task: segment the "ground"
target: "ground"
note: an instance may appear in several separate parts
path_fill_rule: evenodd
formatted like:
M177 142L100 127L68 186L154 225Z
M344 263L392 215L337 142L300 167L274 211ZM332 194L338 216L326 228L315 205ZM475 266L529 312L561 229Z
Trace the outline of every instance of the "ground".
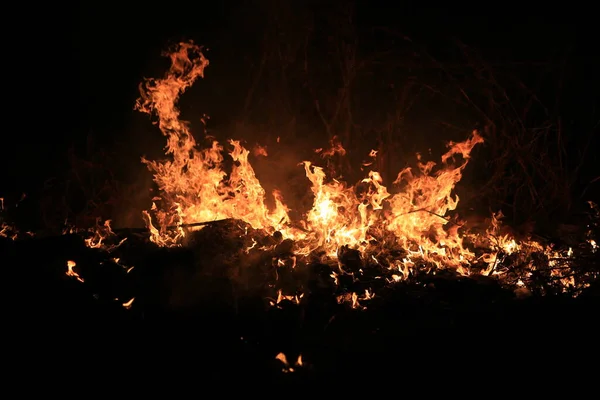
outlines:
M10 329L17 343L28 342L22 353L38 359L56 360L39 356L46 353L79 365L101 365L103 359L120 370L188 371L198 369L214 379L229 379L232 373L290 384L352 379L356 377L430 373L477 375L485 371L508 368L516 374L518 370L568 370L592 362L597 340L596 314L600 301L598 287L593 286L576 298L564 295L519 297L493 281L441 275L389 286L361 308L353 308L349 302L340 304L327 288L319 287L314 278L317 268L303 278L307 294L299 302L284 300L273 307L265 296L269 289L241 285L227 274L198 273L198 252L193 249L154 249L142 245L138 250L138 270L144 270L132 281L127 281L121 267L110 262L106 252L88 248L79 234L19 241L2 240L1 249L8 270L7 289L12 294L10 316L16 318ZM78 259L83 283L66 274L65 260ZM137 297L129 309L121 305L131 297ZM282 352L288 361L287 366L275 357ZM295 365L301 354L302 366Z

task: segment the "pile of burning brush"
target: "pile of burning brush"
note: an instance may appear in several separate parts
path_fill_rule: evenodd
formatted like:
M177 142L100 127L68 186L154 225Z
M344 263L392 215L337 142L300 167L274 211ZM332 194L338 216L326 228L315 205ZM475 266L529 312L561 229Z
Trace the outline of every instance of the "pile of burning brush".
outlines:
M203 74L208 62L197 45L184 42L169 55L173 64L163 79L147 79L135 109L157 116L156 124L167 139L167 160L143 160L153 174L160 193L153 201L151 209L143 213L147 228L143 230L113 229L108 220L86 230L65 229L65 233L83 237L87 246L105 255L101 268L115 268L125 273L133 272L139 260L139 248L188 249L199 256L194 259L201 276L219 276L238 283L237 290L244 286L261 289L264 298L273 306L286 302L300 303L307 294L326 292L332 294L338 302L361 308L399 282L422 283L433 276L454 279L473 279L496 282L522 296L565 293L576 297L599 279L600 267L596 244L600 218L598 207L591 202L588 223L576 245L564 246L539 239L513 237L503 228L501 212L490 216L489 225L482 231L475 231L453 214L459 201L453 190L469 160L470 151L484 140L475 130L465 142L450 143L440 163L419 159L418 167L401 170L392 188L385 187L379 173L371 170L355 187L327 176L322 168L307 161L299 163L311 185L314 202L301 221L293 221L280 191L273 192L273 207L267 207L266 195L248 159L249 153L238 141L230 141L230 152L213 139L207 147L201 146L191 134L188 123L179 119L178 97ZM0 236L6 240L17 241L35 238L33 234L22 235L9 221L2 221ZM85 283L87 279L84 266L74 257L64 264L67 275ZM340 143L333 143L332 149L319 150L320 157L325 158L345 151ZM135 293L131 293L122 304L127 309L134 304ZM365 167L371 166L378 152L370 151ZM265 148L261 155L268 156Z
M162 284L175 288L163 301L171 307L188 306L189 298L198 298L198 292L205 292L215 302L213 283L220 281L231 286L238 296L259 295L267 306L282 307L289 303L299 305L309 296L332 298L338 303L356 309L366 309L374 298L385 302L386 294L400 287L417 287L442 279L449 281L469 280L485 285L501 286L513 292L516 297L561 294L577 297L597 282L600 275L600 258L593 238L598 232L600 217L599 213L590 213L590 221L586 234L589 238L576 247L559 247L532 241L517 241L504 235L464 233L465 245L476 255L472 263L457 267L445 266L421 250L412 250L392 241L393 237L375 239L363 250L344 245L337 248L336 254L328 254L325 248L318 248L307 254L298 254L304 244L283 236L282 232L254 228L248 223L233 218L189 226L178 226L186 235L179 246L161 247L152 242L150 231L123 229L113 231L108 221L88 230L66 231L64 237L77 239L64 250L63 273L80 285L90 285L90 291L104 300L117 301L126 311L136 306L136 299L144 304L155 294L144 293L157 264L162 271L156 279L170 281ZM45 240L30 233L22 234L4 222L0 235L3 258L15 245L31 243L34 250L36 242ZM19 256L17 261L28 263Z

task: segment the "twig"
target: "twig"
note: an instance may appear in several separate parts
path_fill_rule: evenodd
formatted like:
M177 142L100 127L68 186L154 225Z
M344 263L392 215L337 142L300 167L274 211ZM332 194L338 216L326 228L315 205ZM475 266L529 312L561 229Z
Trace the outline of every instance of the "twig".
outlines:
M415 209L399 215L406 215L412 213L419 212L423 211L438 217L446 221L459 227L463 227L465 225L463 224L459 224L441 215L426 209Z
M173 230L181 228L191 228L209 225L211 224L233 220L229 218L228 219L224 219L209 221L191 223L169 226L166 227L166 230ZM146 227L142 228L123 228L113 229L114 233L148 233L151 231Z

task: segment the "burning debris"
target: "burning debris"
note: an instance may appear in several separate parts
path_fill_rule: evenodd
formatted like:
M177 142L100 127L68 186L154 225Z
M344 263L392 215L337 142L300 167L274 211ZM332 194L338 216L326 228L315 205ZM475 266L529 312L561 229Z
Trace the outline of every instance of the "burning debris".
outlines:
M406 168L398 174L393 191L387 189L377 171L369 171L364 179L354 186L327 176L322 168L307 161L302 162L314 196L313 206L301 221L292 221L280 192L273 192L274 208L267 208L266 194L248 160L249 152L237 141L231 140L229 156L234 163L229 172L224 167L224 147L214 140L207 149L200 146L189 130L189 124L179 119L179 111L176 105L179 96L203 75L208 63L201 48L191 43L182 43L169 55L173 64L163 79L147 79L141 87L141 96L136 105L137 110L156 116L158 126L167 139L167 160L157 161L143 160L153 173L161 195L156 197L151 210L144 214L153 242L160 246L177 246L182 244L186 234L185 224L228 219L243 222L254 231L260 231L272 238L270 244L254 237L247 249L248 256L257 252L275 252L274 265L285 267L318 262L331 265L335 281L348 275L359 281L361 275L373 275L372 271L380 271L378 277L383 282L405 280L424 272L433 272L449 268L462 276L482 275L496 277L505 284L523 292L538 275L550 275L564 291L577 293L584 289L588 278L578 282L570 271L569 262L575 249L559 249L525 238L519 241L501 232L501 212L493 216L489 229L479 234L473 233L457 219L453 220L448 214L456 209L459 199L453 190L469 160L472 149L484 140L476 130L465 142L450 142L440 164L420 158L416 169ZM332 140L330 149L316 149L321 158L347 152L339 141ZM377 153L371 150L370 157L375 158ZM588 246L595 244L590 237Z
M414 292L417 298L453 284L461 293L468 293L473 282L511 299L553 294L581 295L599 280L600 273L597 246L600 211L592 202L588 228L577 247L561 247L547 241L513 237L503 229L501 211L491 216L490 224L484 232L473 231L453 213L460 199L453 191L470 159L470 152L485 139L475 130L464 142L450 143L439 164L419 157L417 167L400 170L392 187L386 187L378 171L370 171L354 186L327 176L323 168L307 160L299 163L310 183L314 202L301 221L292 219L282 194L275 190L269 200L248 159L250 153L239 141L231 140L227 147L211 139L206 148L194 139L187 122L180 120L177 99L203 74L208 62L199 46L183 42L170 55L171 67L163 79L146 79L135 109L157 117L156 123L167 140L165 160L142 160L153 174L160 195L153 198L152 207L143 213L147 230L112 229L109 219L88 230L66 229L63 236L80 238L83 242L73 246L73 254L57 255L63 275L86 287L91 298L118 307L120 311L145 318L172 310L183 313L200 305L211 304L233 315L242 315L248 307L271 316L291 333L297 328L309 332L339 324L344 327L344 316L360 313L382 313L389 298L397 297L399 291ZM1 247L20 246L22 236L4 220L0 220ZM281 351L276 358L285 374L304 367L301 354L292 363ZM340 142L332 142L332 149L317 149L321 158L346 153ZM260 156L269 157L265 148L258 146ZM374 150L368 155L374 159L378 154ZM303 325L306 318L314 322Z

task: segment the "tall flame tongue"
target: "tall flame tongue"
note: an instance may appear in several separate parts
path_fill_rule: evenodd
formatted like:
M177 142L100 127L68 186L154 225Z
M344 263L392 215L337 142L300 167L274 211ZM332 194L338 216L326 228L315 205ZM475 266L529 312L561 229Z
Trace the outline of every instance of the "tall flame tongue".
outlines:
M390 198L391 212L388 221L387 228L395 233L403 247L410 248L412 244L418 244L420 252L424 253L432 261L438 260L451 265L458 267L460 262L474 255L467 250L463 248L462 239L458 234L456 225L446 231L444 227L449 221L444 217L448 211L452 211L456 209L459 199L458 195L452 196L452 191L462 177L462 172L468 162L470 152L476 144L483 143L483 139L475 130L471 137L464 142L456 143L449 142L449 149L440 159L445 167L432 174L433 168L437 165L433 162L419 163L420 176L415 176L410 168L406 168L398 174L396 184L405 184L404 190ZM462 156L463 162L455 167L449 165L448 161L458 154Z
M145 211L144 216L152 234L152 240L160 245L175 245L184 234L184 229L167 230L167 227L178 226L184 223L194 223L229 218L245 221L255 228L277 228L288 221L287 211L276 192L275 210L271 212L265 205L265 193L248 161L249 152L236 141L229 141L233 148L230 153L234 163L229 179L222 167L224 149L215 141L208 149L199 149L187 122L179 119L180 112L176 105L178 98L199 77L204 77L204 70L209 63L202 53L202 48L191 43L180 43L173 52L167 54L171 60L171 66L163 79L147 79L140 87L141 97L136 104L136 109L149 114L156 114L159 129L167 138L166 152L172 160L152 161L141 159L154 174L154 178L162 197L153 199L162 202L162 208L153 203L152 214Z

